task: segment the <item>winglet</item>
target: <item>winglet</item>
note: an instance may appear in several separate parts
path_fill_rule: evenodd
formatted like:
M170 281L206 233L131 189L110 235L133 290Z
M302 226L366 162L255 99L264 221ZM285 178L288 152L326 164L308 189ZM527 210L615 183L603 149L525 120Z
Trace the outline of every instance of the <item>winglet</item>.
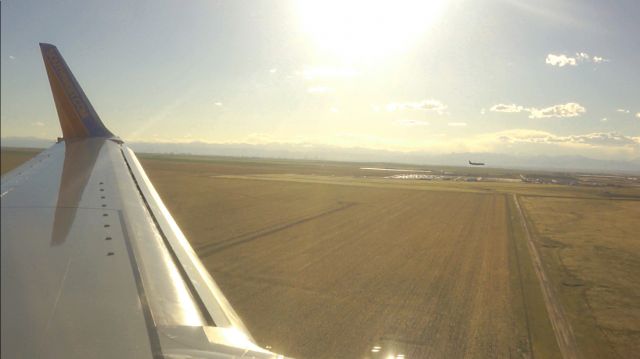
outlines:
M41 50L50 84L64 139L74 139L92 137L114 137L114 135L105 127L66 63L56 47L50 44L40 43Z

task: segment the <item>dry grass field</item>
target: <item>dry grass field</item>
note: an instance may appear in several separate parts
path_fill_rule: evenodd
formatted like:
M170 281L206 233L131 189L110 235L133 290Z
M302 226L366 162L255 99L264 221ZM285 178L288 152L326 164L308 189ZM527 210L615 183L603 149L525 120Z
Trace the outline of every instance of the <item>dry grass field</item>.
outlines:
M5 173L25 162L40 152L42 150L34 149L19 149L5 150L3 147L1 152L0 150L0 175Z
M142 164L180 226L259 344L298 358L387 358L388 354L404 354L405 358L558 358L562 357L527 243L529 237L541 254L544 269L575 337L580 356L632 358L639 350L640 250L637 237L640 214L637 188L595 188L509 183L475 183L385 180L377 171L362 171L355 164L195 157L141 156ZM27 156L2 151L2 171ZM511 194L518 194L526 219L518 211Z
M576 335L576 340L582 356L586 358L632 358L640 355L640 201L617 201L586 199L579 200L560 198L526 197L522 201L527 213L549 272Z
M224 163L169 162L165 159L143 159L143 165L203 260L259 342L289 355L306 358L386 358L388 354L403 354L408 358L437 357L533 357L534 352L551 358L559 355L532 270L526 266L526 247L516 248L509 212L509 199L503 193L470 187L448 190L438 187L425 189L424 182L404 183L375 179L366 181L353 178L354 169L319 164L294 168L276 163L266 169L254 164L234 166ZM381 347L380 353L371 352L375 346Z
M224 189L225 194L212 196L211 202L232 201L244 209L209 213L207 232L198 234L208 244L195 246L205 265L215 276L248 325L262 342L286 353L302 357L361 357L377 346L413 357L507 357L528 350L521 312L512 304L518 293L509 285L509 247L504 198L500 196L351 188L303 184L247 183L240 187L231 180L210 180L212 189ZM230 234L229 227L235 228L239 233ZM231 223L248 223L239 228ZM241 196L250 191L252 197Z

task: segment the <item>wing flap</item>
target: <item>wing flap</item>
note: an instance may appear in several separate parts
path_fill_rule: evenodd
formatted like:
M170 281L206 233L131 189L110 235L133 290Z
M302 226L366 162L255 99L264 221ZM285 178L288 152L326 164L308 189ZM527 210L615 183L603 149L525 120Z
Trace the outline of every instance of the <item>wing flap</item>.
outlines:
M167 247L180 265L183 273L198 298L203 309L211 318L216 326L223 327L233 327L239 329L248 334L247 330L242 322L200 261L180 229L163 203L141 166L134 153L127 147L123 145L123 155L139 190L162 235L166 242Z

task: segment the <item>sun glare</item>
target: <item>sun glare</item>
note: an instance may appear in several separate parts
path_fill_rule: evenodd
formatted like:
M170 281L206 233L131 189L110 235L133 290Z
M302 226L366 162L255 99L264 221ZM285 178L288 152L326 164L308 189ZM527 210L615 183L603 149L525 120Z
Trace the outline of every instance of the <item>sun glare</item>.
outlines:
M387 56L404 50L415 44L427 30L433 26L440 18L444 10L445 0L401 0L395 1L373 0L368 1L360 0L347 1L329 0L322 1L306 0L299 0L297 5L300 21L304 31L308 33L320 50L329 54L348 61L368 60Z

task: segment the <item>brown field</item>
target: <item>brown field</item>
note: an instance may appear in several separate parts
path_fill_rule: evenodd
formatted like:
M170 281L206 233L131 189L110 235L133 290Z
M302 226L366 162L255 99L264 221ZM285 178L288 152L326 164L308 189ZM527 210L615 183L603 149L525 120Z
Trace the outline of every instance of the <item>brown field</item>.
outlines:
M593 188L511 183L466 183L387 180L373 171L362 171L354 164L191 157L141 156L142 163L158 191L205 264L260 344L298 358L386 358L388 354L404 354L406 358L501 358L560 358L561 354L528 244L529 237L539 252L566 325L572 329L579 357L632 357L638 353L640 312L640 251L638 238L640 211L637 188ZM526 219L520 216L511 194L518 194ZM2 172L7 171L6 159L17 155L3 151ZM374 346L382 347L378 354L371 351ZM522 224L528 223L530 238Z
M534 232L554 285L558 292L561 303L570 319L581 355L590 358L631 358L640 356L640 201L613 201L605 200L526 197L522 202L534 227Z
M36 149L16 149L6 150L4 147L0 152L0 174L3 174L7 172L25 162L40 152L42 150Z

